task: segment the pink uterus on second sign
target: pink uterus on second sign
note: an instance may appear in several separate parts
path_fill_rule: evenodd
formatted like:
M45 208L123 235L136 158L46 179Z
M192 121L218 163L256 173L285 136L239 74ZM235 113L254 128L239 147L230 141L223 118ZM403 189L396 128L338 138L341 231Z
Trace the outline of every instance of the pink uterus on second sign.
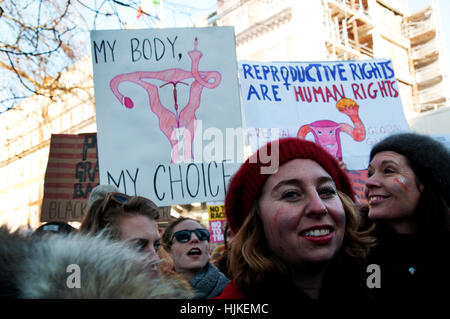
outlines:
M141 71L116 75L110 82L110 87L113 93L122 105L129 109L134 108L134 103L131 97L127 97L120 93L118 88L121 83L126 81L134 83L140 86L147 92L151 111L158 117L160 129L171 145L171 163L177 163L183 161L189 161L193 160L193 141L197 123L196 112L200 105L202 91L204 88L215 89L221 82L221 74L216 71L199 71L198 66L200 60L203 55L198 49L198 41L195 37L194 46L194 50L188 52L191 62L191 70L187 71L182 69L169 69L156 72L146 71ZM173 106L174 112L163 106L159 96L159 88L170 84L173 85ZM182 81L194 79L190 86L188 103L180 110L178 103L177 84L190 85ZM162 81L165 83L159 86L146 81L146 79L150 79ZM180 135L184 137L182 139L183 147L183 159L180 155L179 144ZM179 134L181 129L184 134Z
M365 139L365 127L359 116L359 105L354 100L347 98L343 98L338 101L336 106L339 112L347 115L355 126L352 126L346 123L339 123L329 120L319 120L302 126L298 131L297 136L304 139L308 133L312 132L316 143L320 145L329 153L337 159L342 161L342 151L340 135L341 132L345 133L351 136L355 141L359 142Z
M325 149L329 153L333 156L338 159L342 159L342 153L340 135L340 126L338 123L328 120L320 120L309 124L310 129L314 136L315 141Z

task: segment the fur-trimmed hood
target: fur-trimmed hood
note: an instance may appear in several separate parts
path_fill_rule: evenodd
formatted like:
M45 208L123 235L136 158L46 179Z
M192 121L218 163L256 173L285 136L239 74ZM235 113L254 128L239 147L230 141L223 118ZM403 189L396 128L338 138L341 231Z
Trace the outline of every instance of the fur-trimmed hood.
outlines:
M175 278L165 276L158 273L154 270L154 265L142 254L133 249L126 242L112 241L105 234L101 234L94 237L83 234L75 234L65 235L59 234L25 237L2 226L0 230L0 298L106 298L110 299L125 298L143 299L150 298L164 299L181 298L192 298L192 291L185 283ZM70 284L71 280L70 276L74 276L78 270L80 288Z

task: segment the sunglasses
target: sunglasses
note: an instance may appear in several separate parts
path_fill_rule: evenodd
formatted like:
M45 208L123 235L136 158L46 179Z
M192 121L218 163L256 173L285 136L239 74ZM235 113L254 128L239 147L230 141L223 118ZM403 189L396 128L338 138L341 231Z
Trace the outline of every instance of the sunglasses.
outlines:
M103 204L102 206L101 213L103 213L108 205L112 203L119 205L126 205L129 201L131 197L125 194L121 193L110 193L105 199Z
M178 231L173 234L172 239L172 241L174 237L178 242L183 243L189 242L191 238L191 233L195 233L196 237L201 241L205 241L205 240L209 241L210 235L209 231L205 229L199 228L201 229L188 230L184 230Z

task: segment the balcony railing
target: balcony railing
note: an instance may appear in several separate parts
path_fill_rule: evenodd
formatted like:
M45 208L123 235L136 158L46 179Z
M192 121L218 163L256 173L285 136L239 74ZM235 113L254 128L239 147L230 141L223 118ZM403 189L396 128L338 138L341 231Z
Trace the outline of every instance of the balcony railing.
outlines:
M438 51L435 40L432 40L422 45L418 45L412 48L413 56L414 59L419 59Z
M424 67L416 69L416 79L418 83L433 79L434 78L442 75L441 72L439 63L435 62Z
M424 104L441 99L445 96L444 91L444 89L442 83L440 83L436 85L428 88L419 90L418 94L419 102L420 104Z
M410 23L403 27L403 33L405 37L409 38L413 38L426 33L434 30L434 26L432 22L433 21L427 20L426 21L416 22Z

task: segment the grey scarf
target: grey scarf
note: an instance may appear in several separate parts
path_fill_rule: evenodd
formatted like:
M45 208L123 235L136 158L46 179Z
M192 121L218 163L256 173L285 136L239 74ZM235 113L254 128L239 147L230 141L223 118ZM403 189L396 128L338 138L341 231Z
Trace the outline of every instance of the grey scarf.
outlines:
M201 272L194 276L190 281L190 283L193 288L195 292L194 299L207 299L219 296L224 288L228 284L230 280L212 264L208 262Z

